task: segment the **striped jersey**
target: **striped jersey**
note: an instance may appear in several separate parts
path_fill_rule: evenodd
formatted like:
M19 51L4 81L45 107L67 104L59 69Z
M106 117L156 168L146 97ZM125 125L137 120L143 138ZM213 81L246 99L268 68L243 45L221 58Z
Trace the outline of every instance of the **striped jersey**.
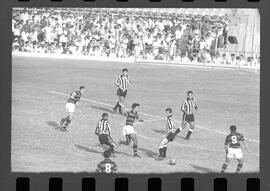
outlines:
M95 132L96 135L105 134L110 135L111 133L111 128L107 120L102 119L98 121Z
M110 159L105 159L99 163L97 167L96 172L101 173L117 173L117 166L115 162Z
M122 90L127 90L128 85L130 84L130 80L128 75L123 75L123 74L119 76L115 82L116 85Z
M170 115L167 119L166 124L166 129L169 134L170 132L174 133L175 129L174 124L175 126L174 122L174 118L171 116Z
M139 118L138 112L130 111L128 113L127 111L126 125L131 125L132 127L136 119L140 119Z
M198 107L194 99L187 99L189 98L185 99L181 107L181 109L184 113L189 114L193 114L195 109L196 111Z
M75 91L71 93L70 94L67 101L69 103L77 104L75 103L79 102L80 99L82 95L80 91Z
M225 145L227 145L231 148L240 148L241 146L240 142L244 141L245 139L243 135L237 132L233 132L231 133L227 136L225 141Z

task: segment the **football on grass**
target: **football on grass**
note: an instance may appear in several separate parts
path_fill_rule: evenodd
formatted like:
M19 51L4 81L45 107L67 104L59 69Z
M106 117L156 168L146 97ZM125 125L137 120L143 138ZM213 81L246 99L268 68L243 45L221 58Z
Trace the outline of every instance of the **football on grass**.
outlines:
M171 160L170 158L169 164L172 165L176 165L176 159L172 158Z

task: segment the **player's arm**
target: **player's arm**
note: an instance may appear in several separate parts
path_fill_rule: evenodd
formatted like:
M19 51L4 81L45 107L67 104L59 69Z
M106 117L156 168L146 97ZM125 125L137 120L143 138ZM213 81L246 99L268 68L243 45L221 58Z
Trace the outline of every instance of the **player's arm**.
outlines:
M120 76L119 76L114 83L115 86L119 87Z
M229 143L229 137L227 136L225 141L224 146L226 154L228 153Z
M112 170L113 173L118 173L118 169L116 164L114 162Z
M186 104L186 102L184 101L181 107L182 112L185 114L186 114L186 108L185 110Z
M249 154L251 151L243 135L241 135L240 139L243 143L245 147Z
M97 173L101 173L102 171L101 164L99 163L96 169L96 171Z
M194 107L197 112L198 108L197 101L193 98L194 103Z
M144 120L139 117L138 112L137 114L136 112L135 117L138 121L139 122L144 122Z
M109 123L107 122L108 135L110 136L111 134L111 128Z
M95 134L98 135L99 135L99 124L96 125Z

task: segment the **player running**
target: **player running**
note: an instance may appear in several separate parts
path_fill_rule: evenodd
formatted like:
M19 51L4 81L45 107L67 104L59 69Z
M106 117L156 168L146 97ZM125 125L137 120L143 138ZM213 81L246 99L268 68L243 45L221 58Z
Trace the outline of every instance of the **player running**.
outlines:
M189 125L189 130L185 138L185 140L189 140L191 135L194 130L195 126L194 112L197 111L198 107L196 102L194 98L193 97L193 93L192 91L188 91L187 93L187 97L184 101L181 107L181 109L183 113L182 125L182 129L186 128L187 122ZM177 134L179 133L179 129L176 133Z
M116 173L118 172L116 163L110 159L110 157L111 153L107 150L105 151L104 151L103 155L105 159L98 164L97 167L96 172L99 173Z
M123 114L124 110L124 104L127 93L127 87L131 84L130 79L128 75L128 69L124 68L122 71L122 73L117 79L115 82L115 85L118 87L117 94L119 96L119 100L113 109L114 112L118 112L117 111L119 107L119 113L122 114Z
M119 145L123 144L126 145L130 145L131 141L133 142L133 149L134 155L132 156L136 157L140 158L140 157L137 152L137 138L136 133L133 126L136 119L140 122L143 122L143 120L139 118L138 111L140 104L136 103L133 103L132 108L132 110L126 113L126 124L123 128L123 135L124 135L126 139L125 141L121 140L118 141Z
M109 149L107 149L110 153L111 154L114 156L114 149L116 148L116 144L115 143L111 137L111 129L110 125L108 121L108 115L107 113L103 113L102 115L102 119L98 121L95 131L95 133L98 137L99 141L102 146L106 145L109 146Z
M231 133L226 137L225 144L226 158L224 163L223 163L221 172L224 173L231 159L236 158L238 161L237 170L236 168L236 173L239 173L243 165L243 156L241 148L241 142L243 142L248 152L250 153L250 150L247 144L243 135L237 132L236 131L236 127L235 125L231 125L230 128Z
M173 141L176 135L175 130L176 130L175 125L174 119L173 117L173 113L171 108L167 108L165 111L166 117L167 117L166 126L167 133L162 137L164 137L159 146L159 156L158 160L164 160L162 159L166 158L167 147L168 143ZM181 129L182 130L180 126L179 129L178 127L180 133Z
M71 92L67 99L66 107L66 111L68 114L69 115L65 118L62 118L60 122L60 125L65 131L67 127L71 122L73 117L73 115L75 111L75 105L78 109L79 105L79 101L84 92L85 88L84 86L80 86L78 91Z

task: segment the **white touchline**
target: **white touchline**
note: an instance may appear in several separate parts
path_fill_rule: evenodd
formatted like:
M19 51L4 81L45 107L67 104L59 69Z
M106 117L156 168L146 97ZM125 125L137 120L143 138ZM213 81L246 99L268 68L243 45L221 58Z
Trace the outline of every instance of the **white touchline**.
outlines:
M202 129L214 132L220 134L226 135L229 133L221 131L208 128L204 127L203 127L196 125L196 128ZM109 107L113 107L113 105L97 101L89 99L83 98L80 99L85 101L94 103L107 106ZM160 116L154 115L153 115L142 112L140 112L140 114L151 117L156 118L156 119L152 121L164 120L166 119ZM68 96L67 94L59 92L53 91L48 92L54 94L59 95ZM246 138L246 140L260 144L259 140L248 138ZM180 123L182 122L176 120L175 122ZM148 120L150 121L146 121L146 122L150 122L153 120Z

